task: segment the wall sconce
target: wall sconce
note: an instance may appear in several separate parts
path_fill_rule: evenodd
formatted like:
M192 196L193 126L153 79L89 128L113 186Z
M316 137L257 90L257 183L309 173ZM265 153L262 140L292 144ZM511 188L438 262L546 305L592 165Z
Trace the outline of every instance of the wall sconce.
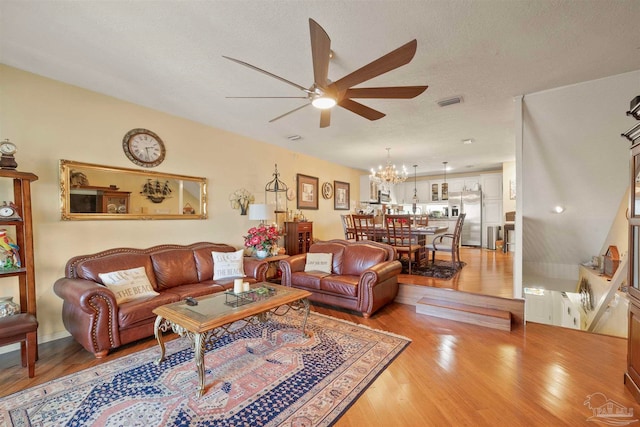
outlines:
M169 198L172 191L169 186L169 182L167 181L162 185L159 180L155 180L153 183L150 178L146 180L148 181L144 184L143 189L140 194L148 198L151 202L156 203L161 203L164 199Z
M626 138L633 143L638 139L640 138L640 123L638 123L627 131L620 135Z

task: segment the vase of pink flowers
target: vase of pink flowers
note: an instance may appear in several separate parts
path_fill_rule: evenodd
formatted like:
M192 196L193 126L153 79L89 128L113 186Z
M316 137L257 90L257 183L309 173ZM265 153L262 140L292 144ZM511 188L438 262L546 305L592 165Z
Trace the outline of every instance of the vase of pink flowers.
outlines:
M261 258L267 257L271 252L273 247L275 247L280 236L277 226L267 225L261 225L257 227L253 227L248 230L248 234L244 237L245 243L245 247L253 249L256 257Z

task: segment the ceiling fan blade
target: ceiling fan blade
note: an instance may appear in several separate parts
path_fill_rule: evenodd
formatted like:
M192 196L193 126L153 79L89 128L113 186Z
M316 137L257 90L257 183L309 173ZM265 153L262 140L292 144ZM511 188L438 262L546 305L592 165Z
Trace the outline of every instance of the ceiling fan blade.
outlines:
M308 89L286 79L264 70L243 61L226 56L222 57L232 61L267 75L293 86L307 93L312 93Z
M330 46L331 42L329 37L325 31L317 22L310 18L309 19L310 33L312 56L314 75L314 80L317 87L324 88L327 86L328 71L330 58Z
M329 127L330 123L331 113L331 109L323 109L325 110L321 110L320 127L321 128Z
M282 96L228 96L224 98L231 99L248 99L246 98L253 99L279 99L283 98L290 99L310 99L306 96L302 97Z
M338 105L355 113L367 119L372 121L377 120L385 116L385 114L350 99L345 98L340 101Z
M301 109L306 107L311 104L309 103L308 103L301 106L287 112L277 117L270 120L269 119L269 123L271 123L284 117Z
M356 85L390 71L407 64L413 59L417 49L417 40L414 39L397 49L364 66L342 78L334 83L339 92L350 88Z
M347 89L344 96L347 98L373 98L408 99L413 98L423 93L429 86L405 86L403 87L387 87L365 88L353 88Z

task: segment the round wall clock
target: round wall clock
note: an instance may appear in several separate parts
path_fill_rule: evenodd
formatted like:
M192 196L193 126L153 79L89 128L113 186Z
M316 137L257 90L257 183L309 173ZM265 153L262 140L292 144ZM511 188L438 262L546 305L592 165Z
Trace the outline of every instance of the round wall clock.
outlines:
M322 185L322 195L324 199L330 199L333 195L333 186L328 182L324 182Z
M286 196L289 201L291 201L295 199L296 193L294 189L292 188L288 188L287 193L286 191Z
M155 167L162 163L165 157L166 152L165 145L158 135L149 130L140 128L129 130L123 139L123 149L127 157L134 163L140 166L147 167Z

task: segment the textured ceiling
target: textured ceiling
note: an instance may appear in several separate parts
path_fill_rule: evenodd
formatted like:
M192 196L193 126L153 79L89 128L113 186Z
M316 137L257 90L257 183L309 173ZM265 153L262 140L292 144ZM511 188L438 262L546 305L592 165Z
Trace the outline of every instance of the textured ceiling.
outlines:
M24 70L351 167L366 169L384 162L388 146L394 163L418 166L418 174L441 173L443 161L448 161L450 174L487 169L515 159L512 97L640 69L640 42L636 34L640 23L640 0L529 1L461 1L457 0L385 1L238 0L218 1L48 1L0 0L0 62ZM373 123L339 107L333 110L330 128L319 129L319 112L310 106L272 123L268 121L307 102L299 99L231 99L227 96L300 96L296 88L222 58L222 54L237 58L308 88L313 83L308 18L316 20L329 34L334 55L328 75L334 81L415 38L419 45L412 63L358 86L430 85L426 92L412 100L361 100L365 104L388 115ZM462 104L441 108L435 102L457 95L464 97ZM474 144L464 146L461 141L472 137ZM286 137L299 134L302 138L292 142Z

